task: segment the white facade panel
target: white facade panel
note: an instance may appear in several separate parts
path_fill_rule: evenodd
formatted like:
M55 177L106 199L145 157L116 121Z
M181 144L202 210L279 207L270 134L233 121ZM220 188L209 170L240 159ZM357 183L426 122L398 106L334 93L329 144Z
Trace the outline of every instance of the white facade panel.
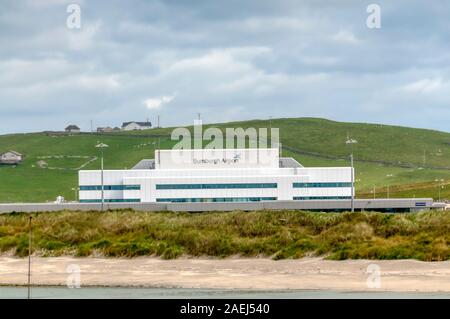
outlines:
M217 169L224 168L228 169L245 168L279 168L279 156L277 147L270 149L210 149L168 150L157 150L155 153L155 165L156 169L177 169L181 168L186 169Z

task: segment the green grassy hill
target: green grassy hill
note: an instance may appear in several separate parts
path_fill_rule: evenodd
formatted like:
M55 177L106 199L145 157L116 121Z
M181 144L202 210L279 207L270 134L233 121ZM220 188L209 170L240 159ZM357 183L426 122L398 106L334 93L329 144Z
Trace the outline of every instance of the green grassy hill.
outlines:
M336 122L322 119L307 118L258 120L209 125L205 125L204 129L211 126L223 129L227 127L279 127L284 156L292 156L305 166L348 166L349 147L345 143L348 134L359 142L354 147L356 174L356 189L359 197L386 197L388 192L391 197L438 197L438 184L436 180L442 180L441 198L450 198L450 133L386 125ZM110 169L129 168L143 158L153 158L154 149L160 145L161 149L169 148L176 143L170 140L171 127L134 132L103 135L87 134L55 136L43 133L0 135L0 152L12 149L25 155L25 161L19 166L0 166L0 202L12 202L53 201L59 194L70 200L76 199L74 190L77 186L77 169L85 165L84 169L99 169L99 151L94 146L100 141L110 146L105 152L105 167Z

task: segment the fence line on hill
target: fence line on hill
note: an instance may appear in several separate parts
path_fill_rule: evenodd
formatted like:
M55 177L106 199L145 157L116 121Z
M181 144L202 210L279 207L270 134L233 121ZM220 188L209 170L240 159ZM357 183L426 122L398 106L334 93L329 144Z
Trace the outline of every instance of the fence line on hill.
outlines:
M413 163L405 162L395 162L380 160L359 159L355 158L354 161L357 162L377 164L381 164L385 166L388 166L404 168L418 168L420 167L429 169L440 170L450 170L450 167L440 167L425 165L418 165ZM305 151L294 148L286 145L282 145L282 148L297 154L302 155L311 156L325 159L340 160L348 160L348 157L336 156L323 154L309 151Z

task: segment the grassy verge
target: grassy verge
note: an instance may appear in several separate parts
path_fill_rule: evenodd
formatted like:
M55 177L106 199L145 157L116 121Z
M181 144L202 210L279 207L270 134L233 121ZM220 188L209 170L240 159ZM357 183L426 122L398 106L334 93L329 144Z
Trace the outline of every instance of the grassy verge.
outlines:
M34 215L33 223L34 227L33 246L34 254L44 256L74 255L79 256L99 255L111 257L131 257L153 255L169 259L178 257L182 255L224 257L235 255L246 256L267 256L275 259L296 258L313 255L326 257L330 259L356 259L360 258L377 259L415 259L427 261L450 260L450 212L428 212L404 214L358 213L315 213L292 211L276 211L191 214L185 213L139 213L127 210L103 212L75 212L41 213ZM28 214L9 214L0 216L0 252L12 252L17 256L26 256L28 252Z

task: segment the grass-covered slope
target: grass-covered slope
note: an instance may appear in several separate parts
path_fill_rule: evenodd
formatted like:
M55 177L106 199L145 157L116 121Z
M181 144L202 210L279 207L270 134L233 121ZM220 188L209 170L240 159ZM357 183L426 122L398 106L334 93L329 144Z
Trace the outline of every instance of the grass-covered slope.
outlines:
M126 135L110 136L102 136L86 134L76 135L51 136L41 133L0 136L0 151L12 149L26 155L23 163L17 166L0 166L0 202L39 202L55 200L56 196L61 195L70 200L75 199L75 191L71 189L78 187L78 173L76 168L89 162L83 169L100 169L100 151L94 146L100 141L110 146L104 151L105 163L105 169L119 169L130 168L144 158L152 158L155 146L154 139ZM41 160L46 162L48 167L39 166ZM163 139L161 145L162 149L168 147Z
M450 198L450 133L429 130L373 124L345 123L313 118L259 120L209 125L205 125L204 129L210 126L218 127L222 129L229 127L279 128L283 147L283 156L293 156L305 166L348 166L349 147L345 143L348 134L359 142L353 146L356 162L356 189L359 197L372 197L375 186L375 197L387 196L387 186L390 186L390 197L431 197L438 198L438 184L435 180L444 180L441 194L441 198ZM25 154L25 160L19 167L0 166L0 202L11 202L50 201L61 195L70 200L76 198L73 188L77 187L77 169L85 164L84 169L99 169L99 152L94 145L100 141L110 146L105 152L105 167L113 169L122 168L129 168L143 158L153 158L154 149L159 145L162 149L171 147L175 142L170 140L171 127L142 131L104 135L91 135L91 134L52 136L41 133L4 135L0 137L0 152L12 149Z
M362 213L312 213L293 211L275 211L190 214L186 213L144 213L125 211L41 213L33 216L33 254L44 256L73 255L78 256L99 255L113 257L160 256L164 258L175 258L179 256L204 256L223 257L235 255L246 256L264 256L276 259L287 258L299 258L305 256L324 256L331 259L406 259L410 258L427 261L449 260L450 256L450 212L431 212L400 214ZM28 214L0 215L0 253L12 253L18 256L26 256L28 252Z

